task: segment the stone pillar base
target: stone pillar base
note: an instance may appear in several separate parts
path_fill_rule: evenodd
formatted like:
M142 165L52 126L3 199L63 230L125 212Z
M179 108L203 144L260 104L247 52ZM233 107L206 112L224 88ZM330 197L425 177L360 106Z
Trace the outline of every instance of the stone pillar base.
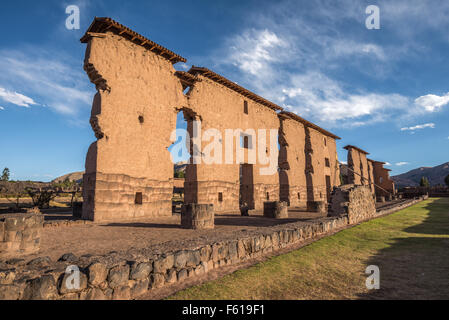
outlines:
M212 204L186 204L182 206L181 213L181 227L188 229L214 229L214 208Z
M327 213L327 206L326 202L322 201L308 201L307 204L307 211L321 213L319 214L323 214Z
M288 207L287 202L284 202L274 201L272 202L264 202L264 217L270 218L281 219L288 218Z
M384 196L380 196L378 197L377 198L377 202L381 203L385 203L385 197Z
M23 254L29 254L38 252L40 248L40 241L41 233L43 228L44 216L40 214L8 214L6 215L0 216L0 258L18 257Z

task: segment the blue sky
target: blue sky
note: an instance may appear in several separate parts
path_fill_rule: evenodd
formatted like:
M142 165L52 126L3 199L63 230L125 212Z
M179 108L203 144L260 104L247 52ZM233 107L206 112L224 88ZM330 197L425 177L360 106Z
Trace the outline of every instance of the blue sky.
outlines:
M449 161L449 18L449 2L412 0L380 1L200 1L28 1L16 0L2 3L0 18L3 32L0 47L0 167L9 167L15 179L49 180L65 173L83 170L86 151L95 138L89 124L91 103L95 90L82 69L85 46L78 41L95 16L108 16L187 58L187 64L177 64L176 68L182 70L194 65L207 67L342 137L338 144L340 161L346 161L345 144L352 144L368 151L371 158L388 162L395 175L420 166L433 166ZM80 30L65 29L66 6L79 5L81 22ZM369 30L365 27L366 7L373 4L380 7L380 30Z

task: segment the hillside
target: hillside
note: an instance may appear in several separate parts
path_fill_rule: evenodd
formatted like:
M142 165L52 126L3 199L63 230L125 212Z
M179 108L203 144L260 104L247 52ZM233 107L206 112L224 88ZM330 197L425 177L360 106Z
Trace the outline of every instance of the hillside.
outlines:
M429 181L432 186L441 184L445 186L444 179L449 173L449 162L448 162L441 165L433 167L423 167L415 169L403 174L391 177L398 187L411 186L419 186L420 181L423 176L427 177Z
M71 181L81 182L83 177L84 172L73 172L59 177L53 180L52 183L59 183L63 182L63 181L68 178L70 182Z

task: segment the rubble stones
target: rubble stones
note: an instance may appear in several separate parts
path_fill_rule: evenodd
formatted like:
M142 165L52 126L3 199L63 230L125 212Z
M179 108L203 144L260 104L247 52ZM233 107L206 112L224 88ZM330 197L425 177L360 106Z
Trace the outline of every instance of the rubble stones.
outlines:
M96 263L92 263L88 268L89 282L91 285L98 285L104 282L106 279L108 275L108 270L104 264L97 262Z
M128 264L123 266L117 266L112 268L109 272L108 279L108 283L110 288L115 289L121 286L128 284L130 268Z

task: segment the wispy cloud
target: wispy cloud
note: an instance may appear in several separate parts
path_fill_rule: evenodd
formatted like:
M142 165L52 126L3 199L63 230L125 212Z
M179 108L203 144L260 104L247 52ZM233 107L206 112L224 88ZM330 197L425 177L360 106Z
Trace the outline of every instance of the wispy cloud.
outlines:
M0 97L8 102L19 106L28 107L32 105L38 104L52 109L59 113L72 116L77 115L80 110L91 105L93 91L86 80L86 76L78 63L65 56L64 57L49 53L44 50L33 47L27 47L20 50L4 50L0 51L0 68L2 71L0 74ZM33 99L16 91L26 91L28 95L32 95Z
M388 162L387 162L383 165L387 166L391 166L392 164Z
M409 162L399 162L394 165L398 166L404 166L409 164Z
M405 127L401 128L401 131L410 131L421 130L427 128L435 128L435 124L433 123L427 123L425 124L417 125L409 127Z
M17 106L25 107L29 107L36 104L33 99L22 94L15 92L9 91L1 87L0 88L0 99L2 99L7 102L13 104Z
M330 1L320 1L314 5L301 3L301 12L295 12L296 5L291 1L283 1L267 9L264 14L253 14L248 17L251 26L234 35L229 36L213 54L215 67L232 75L231 79L241 84L286 108L327 126L352 127L368 125L378 122L393 121L401 122L411 120L422 114L438 110L448 102L449 97L429 95L420 97L367 85L362 81L355 82L347 76L354 73L367 79L387 79L391 81L397 80L396 62L412 57L419 59L426 47L414 41L409 41L409 37L400 30L395 31L394 41L373 41L371 37L367 37L364 27L366 3L342 0L338 5ZM438 19L434 27L448 24L442 12L449 12L449 4L441 1L438 8L412 0L412 5L409 1L399 0L392 3L381 0L381 27L414 29L410 32L418 33L429 29L419 24L414 28L404 28L416 21L422 21L421 16L429 17L434 14ZM407 20L407 12L413 4L420 10L413 8L411 15L413 20ZM347 24L360 27L347 32Z
M448 93L442 96L441 96L430 94L423 96L420 97L415 100L415 104L419 107L424 109L425 111L432 112L440 110L441 108L449 103L449 91Z
M0 110L5 110L3 109L5 108L0 106Z

